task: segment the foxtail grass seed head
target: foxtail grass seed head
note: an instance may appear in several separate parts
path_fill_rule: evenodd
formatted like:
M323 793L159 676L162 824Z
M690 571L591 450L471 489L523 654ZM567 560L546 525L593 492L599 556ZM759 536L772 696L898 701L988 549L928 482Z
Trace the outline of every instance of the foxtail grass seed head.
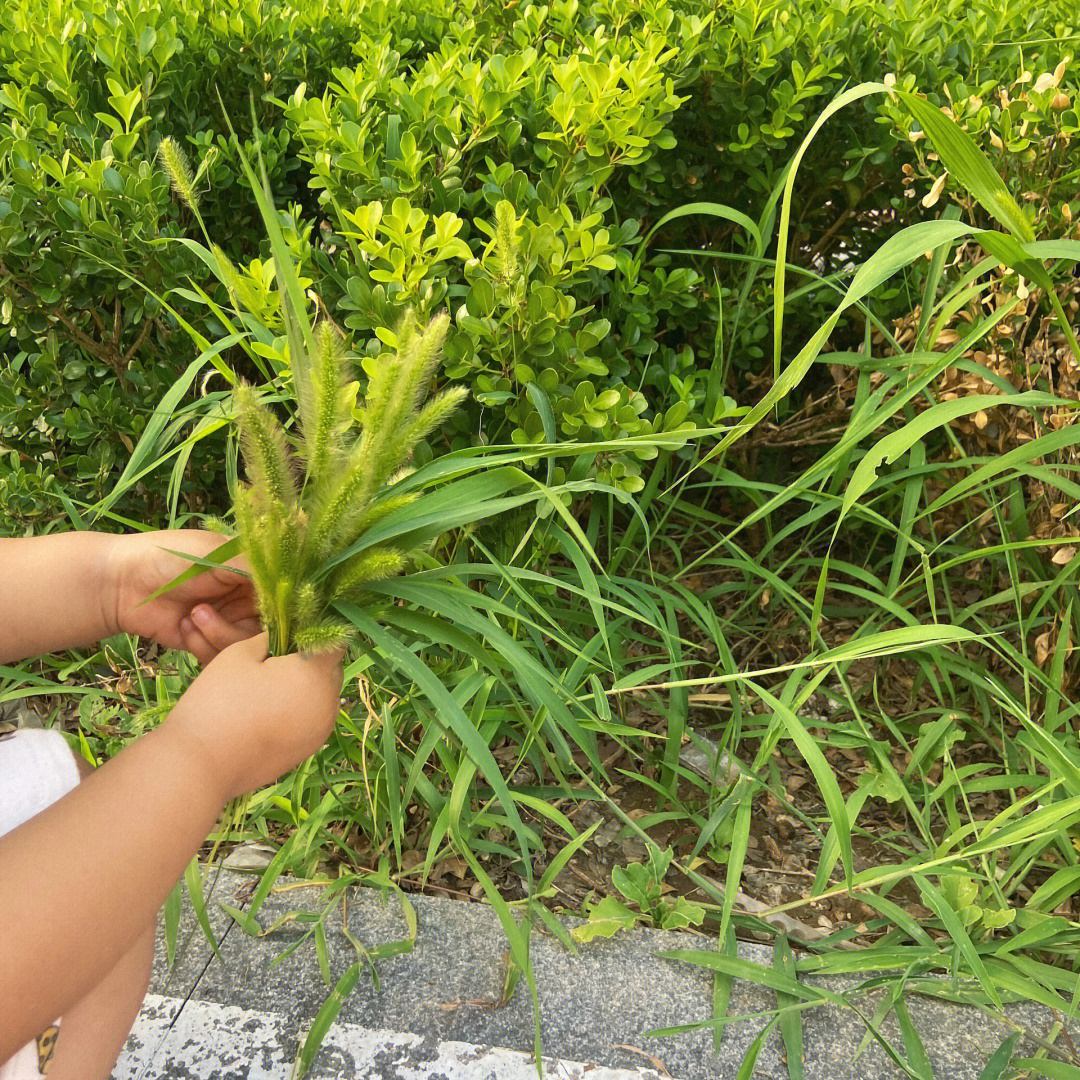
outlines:
M384 497L369 507L360 522L362 529L366 531L392 513L409 505L419 499L419 493L412 492Z
M406 431L405 440L408 444L405 454L410 454L417 443L440 427L457 411L469 393L465 387L454 387L432 398L416 416Z
M251 488L245 485L237 490L234 500L234 512L238 532L252 571L252 578L263 624L268 626L272 618L271 598L274 592L275 580L270 559L265 547L263 534L260 529Z
M192 173L187 157L179 145L170 135L161 140L158 147L158 159L171 182L174 192L193 214L198 215L198 198Z
M313 582L305 581L295 591L293 619L297 632L306 629L316 623L324 606L318 590Z
M291 458L285 434L280 423L250 387L242 386L236 392L236 404L242 444L248 473L256 498L266 505L280 504L287 509L295 506L298 495Z
M353 452L335 485L328 489L313 515L309 546L321 561L330 558L358 521L362 520L375 485L371 456L365 453L364 439Z
M242 290L240 274L224 251L218 245L214 244L210 247L214 256L219 280L224 284L232 302L236 304Z
M438 367L449 324L449 317L444 313L434 317L418 338L416 352L412 362L412 367L407 376L408 407L413 410L419 408L430 389L430 383Z
M397 549L386 547L376 547L360 553L348 560L334 578L333 591L334 599L352 599L362 592L365 585L374 581L383 580L401 573L406 565L405 555Z
M156 727L168 718L174 706L174 702L158 702L137 711L134 718L135 730L140 731L145 731Z
M309 476L321 476L331 463L340 457L343 449L341 438L351 422L351 404L344 392L344 374L345 354L344 345L335 331L327 321L321 325L316 336L317 354L311 368L309 401L302 404L302 422L307 442L307 468Z
M236 531L234 524L219 516L207 516L202 523L202 528L207 531L227 536L231 536L235 535Z
M331 652L346 647L353 635L352 628L342 622L324 621L297 632L294 636L294 642L299 652L307 654L315 654Z
M494 251L496 270L503 285L512 285L517 281L521 274L519 224L514 207L508 200L501 200L495 208L496 224L494 243Z
M280 574L292 580L296 578L300 569L299 563L306 517L297 507L287 507L284 503L275 502L273 512L280 524L278 565Z

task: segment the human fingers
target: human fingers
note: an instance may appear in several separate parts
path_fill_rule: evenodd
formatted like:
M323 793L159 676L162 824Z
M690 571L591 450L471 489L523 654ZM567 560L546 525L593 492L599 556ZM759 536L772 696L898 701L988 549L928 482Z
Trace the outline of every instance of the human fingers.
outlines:
M216 602L214 606L223 618L232 623L250 622L258 628L258 606L253 593L249 590L239 590Z
M194 627L212 648L215 654L231 645L257 634L259 628L257 620L234 620L226 616L210 604L197 604L190 613L190 620Z
M205 666L221 651L210 643L195 624L191 616L183 616L178 625L181 647L195 657L201 665Z

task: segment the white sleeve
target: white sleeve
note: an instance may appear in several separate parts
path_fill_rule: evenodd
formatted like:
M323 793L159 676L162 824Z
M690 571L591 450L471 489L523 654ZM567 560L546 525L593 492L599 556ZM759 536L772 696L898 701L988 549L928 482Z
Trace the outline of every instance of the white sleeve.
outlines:
M0 739L0 836L12 830L59 799L79 783L79 774L75 758L61 733L54 729L32 729L24 728L5 738Z

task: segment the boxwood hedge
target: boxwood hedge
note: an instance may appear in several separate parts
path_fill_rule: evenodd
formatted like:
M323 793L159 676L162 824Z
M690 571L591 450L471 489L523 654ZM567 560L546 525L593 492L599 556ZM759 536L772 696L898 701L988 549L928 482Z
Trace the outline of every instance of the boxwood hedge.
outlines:
M323 313L352 330L357 362L378 354L405 307L453 315L441 378L472 389L472 409L422 453L470 440L530 442L592 433L607 438L716 421L746 391L740 376L764 370L768 273L741 291L754 242L727 217L688 214L644 240L667 212L690 203L717 202L748 215L768 234L770 197L789 157L825 103L845 84L887 74L951 110L988 149L1036 224L1066 225L1080 208L1069 143L1080 130L1070 58L1079 26L1072 0L1019 0L991 11L957 0L592 0L491 3L486 0L67 0L13 0L0 10L0 482L4 532L44 529L68 507L91 504L108 490L157 403L194 353L175 316L213 336L215 284L192 251L170 240L192 234L193 223L154 161L159 141L173 135L193 159L209 231L241 268L245 295L268 327L277 327L268 251L223 118L227 112L250 151L258 140L290 240ZM882 98L826 126L805 163L791 260L821 274L843 269L868 243L933 210L942 172L906 113ZM226 458L212 439L198 444L172 507L161 478L149 477L113 512L155 522L222 504ZM592 464L603 479L633 491L641 484L639 461L625 453ZM743 317L734 336L729 312L739 297Z

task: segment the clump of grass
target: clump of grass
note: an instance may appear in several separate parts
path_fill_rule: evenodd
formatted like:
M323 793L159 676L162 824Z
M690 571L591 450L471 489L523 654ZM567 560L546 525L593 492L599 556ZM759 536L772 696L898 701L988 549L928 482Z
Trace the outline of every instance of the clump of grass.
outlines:
M360 600L367 585L404 571L408 553L386 545L371 546L342 561L337 559L371 526L418 495L394 493L416 444L448 419L468 392L456 387L428 397L432 377L438 365L448 320L444 314L423 327L410 315L398 329L396 350L379 361L361 407L354 407L356 385L348 380L344 342L327 322L315 331L313 353L294 363L298 408L298 432L291 437L258 393L245 385L234 394L248 482L237 489L234 504L236 528L251 565L253 581L272 653L329 651L346 643L352 629L330 613L335 602Z
M271 654L330 651L347 643L353 628L331 615L333 604L363 599L366 585L403 572L409 555L391 546L373 546L340 560L370 526L418 497L417 493L397 494L392 487L403 476L415 445L448 419L467 395L465 388L452 388L427 398L450 320L441 314L422 328L413 314L406 315L396 333L394 352L379 359L362 407L354 407L357 384L348 377L345 342L328 322L312 330L304 316L299 281L275 225L269 191L248 176L268 226L282 298L297 405L297 432L291 437L257 390L245 385L235 390L235 407L248 483L239 486L232 505L236 529L250 569ZM172 138L164 138L157 155L179 198L190 209L206 236L193 176L184 153ZM207 238L218 273L235 303L237 275L227 256Z

